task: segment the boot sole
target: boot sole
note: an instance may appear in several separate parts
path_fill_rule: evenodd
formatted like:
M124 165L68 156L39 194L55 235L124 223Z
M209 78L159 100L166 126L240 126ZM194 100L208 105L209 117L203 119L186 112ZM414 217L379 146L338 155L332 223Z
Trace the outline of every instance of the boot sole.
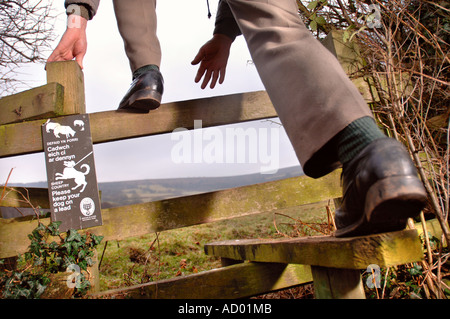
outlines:
M157 109L160 105L162 96L159 92L152 90L139 90L130 96L130 98L126 101L129 103L123 103L119 106L119 110L123 110L130 111L138 113L147 113L151 110Z
M421 181L417 177L409 176L400 176L396 177L390 177L379 181L372 185L366 195L364 214L357 222L343 228L336 230L335 237L348 237L403 230L406 226L408 218L413 218L417 216L425 206L427 201L427 196Z

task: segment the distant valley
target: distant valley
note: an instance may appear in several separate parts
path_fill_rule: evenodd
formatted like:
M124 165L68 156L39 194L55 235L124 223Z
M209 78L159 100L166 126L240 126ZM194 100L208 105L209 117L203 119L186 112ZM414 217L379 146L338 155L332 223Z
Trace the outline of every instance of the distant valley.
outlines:
M127 181L98 183L98 187L101 192L101 196L102 208L106 208L160 200L226 189L278 180L303 175L300 165L281 169L276 174L263 174L257 173L244 175L220 177L168 178L170 179L154 179ZM47 188L47 182L41 182L25 184L16 184L8 186L29 187L36 187ZM10 208L7 215L5 208L2 208L2 213L5 219L9 212Z
M159 200L184 196L243 186L288 178L302 175L303 171L299 166L281 169L275 174L259 174L259 173L244 175L225 177L207 177L185 178L161 179L154 179L104 183L99 183L99 190L101 191L102 207L105 208Z

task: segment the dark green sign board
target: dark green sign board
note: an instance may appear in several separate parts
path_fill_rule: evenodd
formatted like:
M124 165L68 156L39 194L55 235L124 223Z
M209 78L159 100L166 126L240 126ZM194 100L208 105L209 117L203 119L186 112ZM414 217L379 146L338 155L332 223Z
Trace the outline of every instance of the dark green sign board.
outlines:
M43 143L45 156L52 221L61 221L59 231L66 231L70 229L82 229L102 225L101 210L95 167L91 133L90 132L89 118L87 114L83 114L49 119L42 127Z

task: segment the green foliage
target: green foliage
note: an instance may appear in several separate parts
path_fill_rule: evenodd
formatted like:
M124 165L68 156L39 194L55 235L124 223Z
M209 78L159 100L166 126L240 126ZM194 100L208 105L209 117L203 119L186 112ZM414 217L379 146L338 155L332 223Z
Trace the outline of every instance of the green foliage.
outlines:
M28 251L24 254L25 268L33 271L21 271L7 272L0 277L0 290L3 290L3 298L38 298L45 290L50 281L48 274L60 272L64 272L75 264L81 270L86 271L88 267L94 265L93 257L95 248L102 241L103 237L88 233L82 235L73 229L69 230L64 237L58 229L61 222L54 222L47 226L41 223L28 236L31 242ZM81 271L78 275L75 293L75 296L82 296L87 293L90 287L90 283ZM58 242L51 240L56 237L60 241Z
M274 216L273 212L246 216L167 231L158 234L156 243L154 234L137 237L132 237L115 242L105 242L98 247L98 251L103 251L104 245L108 244L103 255L98 258L102 260L101 266L100 287L101 291L154 281L168 279L209 270L220 267L220 258L204 254L204 244L216 241L239 239L264 238L279 238L287 236L298 236L305 232L312 233L312 229L303 225L310 224L315 228L319 228L319 224L326 223L327 218L326 211L327 202L320 202L282 210L284 215Z
M8 276L4 276L0 277L0 287L3 287L3 298L12 299L19 299L24 298L28 299L35 298L39 298L45 290L50 281L48 277L40 275L36 275L31 273L27 271L19 272L14 271Z
M316 31L320 26L325 26L326 22L325 18L322 16L317 14L317 10L318 11L329 4L327 0L314 0L316 1L311 1L307 6L308 9L312 11L312 14L308 17L310 22L309 23L309 27L310 27L312 31Z
M424 274L421 265L414 263L411 265L403 265L396 267L381 270L380 282L381 286L379 289L369 288L365 284L365 290L367 298L372 299L386 298L391 299L421 299L426 298L421 284L423 281ZM365 282L370 274L366 272L363 276L363 282Z
M437 298L437 286L433 287L435 291L431 291L426 284L427 277L436 277L437 269L425 270L422 263L414 263L410 264L402 265L385 269L380 269L379 276L379 287L375 288L364 285L366 296L369 299L422 299ZM373 279L373 274L366 271L362 273L363 283ZM441 292L443 298L450 298L450 291L443 285ZM450 268L450 264L446 263L441 266L441 272L447 275ZM442 254L448 254L448 248L443 248ZM441 281L446 285L448 278Z

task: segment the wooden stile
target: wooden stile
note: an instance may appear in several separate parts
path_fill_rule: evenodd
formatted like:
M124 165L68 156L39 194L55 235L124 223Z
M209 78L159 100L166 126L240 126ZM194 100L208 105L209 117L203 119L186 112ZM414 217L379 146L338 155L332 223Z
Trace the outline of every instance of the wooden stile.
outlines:
M221 268L186 276L103 292L98 291L98 269L93 269L95 284L94 298L122 297L127 298L243 298L307 283L314 282L316 298L364 298L364 289L360 272L371 264L386 267L423 260L422 247L416 229L397 232L350 238L337 238L330 236L268 240L243 240L212 243L205 246L205 253L229 260ZM304 176L232 189L102 210L103 225L85 230L101 236L106 240L120 239L242 216L295 208L305 204L338 198L342 194L337 171L317 181ZM93 143L100 143L173 132L177 128L194 129L194 120L202 120L202 128L276 117L276 113L266 92L262 91L165 104L148 114L136 114L113 110L89 114ZM47 117L72 114L86 113L83 74L76 61L47 63L47 85L13 98L0 100L0 106L12 114L0 118L0 158L43 151L41 128ZM28 234L38 225L37 219L28 218L0 219L0 258L16 256L26 251L29 244ZM2 195L1 207L29 207L28 198L33 207L48 207L48 191L40 189L19 189L19 193L12 189ZM353 72L361 65L353 63L358 49L340 41L339 33L333 33L323 43L336 55L347 71ZM355 83L368 102L376 100L364 79L355 79ZM20 105L31 105L21 114L14 101L21 100ZM40 223L49 224L49 218L41 218ZM233 264L232 260L245 262ZM63 103L63 112L59 107Z

